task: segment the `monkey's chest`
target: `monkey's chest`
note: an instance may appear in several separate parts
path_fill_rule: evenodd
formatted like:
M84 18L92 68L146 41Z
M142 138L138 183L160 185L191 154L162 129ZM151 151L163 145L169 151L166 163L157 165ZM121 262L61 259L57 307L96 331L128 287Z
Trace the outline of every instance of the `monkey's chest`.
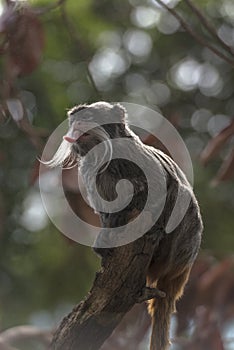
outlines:
M129 164L113 162L108 169L104 171L100 171L95 174L90 168L81 167L81 174L87 193L87 198L91 207L98 213L103 212L110 213L119 212L130 207L138 208L143 207L147 196L147 182L143 174L136 169L129 168Z

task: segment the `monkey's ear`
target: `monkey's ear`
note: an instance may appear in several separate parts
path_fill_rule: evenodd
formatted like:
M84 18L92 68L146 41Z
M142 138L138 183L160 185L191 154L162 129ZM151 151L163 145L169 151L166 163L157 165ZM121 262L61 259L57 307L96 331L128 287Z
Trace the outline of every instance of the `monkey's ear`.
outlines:
M126 121L127 116L127 112L126 109L120 104L118 103L114 105L112 110L116 115L120 121L121 123L125 123Z

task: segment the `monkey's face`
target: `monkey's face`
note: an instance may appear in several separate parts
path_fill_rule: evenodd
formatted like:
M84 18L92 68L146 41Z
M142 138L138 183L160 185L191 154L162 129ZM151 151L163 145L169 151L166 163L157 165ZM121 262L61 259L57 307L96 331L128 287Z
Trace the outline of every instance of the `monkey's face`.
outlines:
M109 138L104 132L102 128L92 121L86 121L79 118L69 123L70 125L68 132L63 138L69 143L72 150L74 152L81 156L83 156L89 152L92 148L103 140Z
M103 141L103 151L111 160L112 150L112 144L110 140L114 138L128 136L125 117L126 113L125 109L119 104L114 105L104 102L98 102L90 105L86 105L76 106L68 112L69 128L67 134L63 137L64 139L54 156L47 164L52 167L60 165L67 166L72 166L78 163L79 158L84 156L97 145Z
M82 156L86 154L95 146L101 142L110 140L110 139L123 136L125 128L125 110L121 106L117 105L112 106L111 104L104 102L99 102L88 106L77 106L73 108L68 112L69 124L69 128L68 132L64 137L64 139L71 144L72 151Z

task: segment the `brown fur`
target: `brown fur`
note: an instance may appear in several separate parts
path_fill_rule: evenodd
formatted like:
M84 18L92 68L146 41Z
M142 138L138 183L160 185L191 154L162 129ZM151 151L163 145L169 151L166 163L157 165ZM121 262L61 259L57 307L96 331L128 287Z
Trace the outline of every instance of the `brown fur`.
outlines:
M190 269L189 267L176 276L179 272L171 271L171 275L168 275L154 282L158 289L166 292L166 297L161 299L152 299L149 303L148 310L152 318L152 332L151 339L150 350L164 350L168 349L170 344L169 340L170 320L171 314L176 311L175 304L178 299L182 296L184 287L189 277Z

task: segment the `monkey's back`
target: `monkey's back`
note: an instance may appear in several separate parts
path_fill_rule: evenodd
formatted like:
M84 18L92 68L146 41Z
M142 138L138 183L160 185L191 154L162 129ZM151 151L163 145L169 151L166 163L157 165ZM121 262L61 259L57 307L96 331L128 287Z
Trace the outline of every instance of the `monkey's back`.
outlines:
M200 246L203 227L202 221L198 204L190 184L181 170L175 162L168 156L164 153L151 147L150 150L161 163L166 174L167 182L167 196L164 209L157 223L162 227L162 232L158 246L154 254L149 271L150 280L154 281L161 278L174 278L182 273L181 272L189 266L191 267L197 255Z
M132 184L134 188L134 196L128 205L120 211L108 213L109 212L99 212L103 227L113 227L125 225L138 212L145 210L145 206L148 196L151 196L150 200L157 217L155 221L153 216L153 224L150 231L158 242L158 245L153 257L150 269L150 274L153 280L169 274L175 275L179 271L187 266L191 266L196 256L200 246L202 227L202 222L198 204L191 187L184 174L178 166L171 158L161 151L149 146L144 145L133 132L131 142L128 143L128 150L122 141L118 145L119 154L126 154L126 159L120 158L112 159L105 171L98 172L97 177L92 176L92 172L90 169L90 163L83 162L81 170L91 202L94 208L99 205L94 188L94 181L96 183L98 191L102 199L112 202L118 195L116 191L116 186L120 180L125 179L129 180ZM165 200L154 194L148 186L147 181L147 177L144 172L149 172L152 185L159 188L157 193L165 195ZM136 160L136 163L128 160L128 157ZM157 216L158 207L161 214ZM163 202L163 208L160 206Z

